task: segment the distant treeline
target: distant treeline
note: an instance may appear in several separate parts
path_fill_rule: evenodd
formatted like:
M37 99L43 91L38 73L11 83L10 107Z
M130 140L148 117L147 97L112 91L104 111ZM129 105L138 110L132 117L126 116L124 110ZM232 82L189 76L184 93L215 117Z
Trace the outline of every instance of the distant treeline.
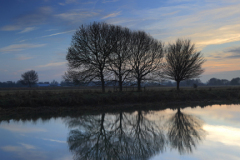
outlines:
M214 86L231 85L240 85L240 78L238 77L236 78L234 78L231 80L230 81L226 79L222 79L212 78L205 83L201 82L201 80L199 79L193 79L182 81L180 84L180 86L193 86L195 84L198 86ZM176 86L176 82L175 82L168 81L164 83L168 86Z
M233 80L222 79L212 78L205 83L201 82L201 80L199 79L191 79L183 81L180 84L180 86L189 86L191 87L195 85L200 86L213 86L232 85L240 85L240 78L238 77L236 78L231 79ZM60 86L64 87L67 86L101 86L101 82L99 81L92 82L88 83L80 83L76 85L76 84L71 82L65 81L61 81L60 83L54 80L51 82L40 82L34 85L33 87L37 87ZM143 86L147 87L150 86L176 86L176 82L170 81L164 81L160 83L154 82L145 82L144 81ZM24 85L19 81L16 82L12 81L7 81L5 82L0 82L0 86L1 88L6 87L6 88L11 87L27 87ZM116 87L118 86L118 82L116 81L107 81L105 82L106 86L111 86ZM137 86L137 83L135 82L127 82L123 83L123 86Z

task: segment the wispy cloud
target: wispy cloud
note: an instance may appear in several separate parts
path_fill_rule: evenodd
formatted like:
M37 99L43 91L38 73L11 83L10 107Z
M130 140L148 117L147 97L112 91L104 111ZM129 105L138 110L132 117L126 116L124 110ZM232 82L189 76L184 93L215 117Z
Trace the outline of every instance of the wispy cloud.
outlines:
M65 0L65 3L69 4L72 3L77 3L77 0Z
M229 47L225 49L223 49L223 51L211 54L209 57L211 58L220 59L236 59L240 58L240 47Z
M120 15L121 11L118 12L109 14L103 17L102 19L110 18L111 17L115 17L119 15Z
M116 18L107 20L107 22L115 24L123 25L134 29L138 29L145 30L156 38L162 40L171 42L176 40L178 38L190 38L196 45L198 49L202 49L209 45L220 44L232 42L240 40L240 27L239 22L240 10L237 8L240 8L240 4L239 2L224 4L227 2L221 2L225 5L217 4L216 5L216 1L206 2L200 5L198 1L194 1L194 3L186 3L155 8L138 10L132 10L128 16L121 16L121 18Z
M43 37L49 37L59 35L68 33L76 31L77 30L71 30L69 31L61 32L48 35L42 36Z
M24 29L20 32L18 33L23 33L30 32L36 29L36 27L28 27Z
M236 53L240 55L240 47L231 47L233 48L229 48L227 51L227 52Z
M53 63L50 63L43 65L36 66L39 68L48 67L52 67L65 65L68 63L66 62L57 62Z
M16 52L28 49L42 47L46 45L47 44L12 44L14 45L5 46L7 47L0 48L0 52Z
M11 31L20 30L22 27L19 25L8 25L4 26L0 29L3 31Z
M44 30L48 32L50 31L59 30L57 29L47 29L49 30Z
M35 146L23 143L18 143L20 144L27 149L36 149L36 147Z
M80 10L74 10L72 11L59 14L56 14L55 17L60 18L62 20L66 21L70 21L72 23L76 23L83 22L83 20L85 20L87 18L93 17L99 15L98 11L81 10Z
M117 2L119 0L103 0L102 3Z
M19 16L13 20L14 22L13 24L4 26L1 29L1 30L6 31L11 31L20 30L22 29L27 32L28 31L32 29L34 27L30 27L28 26L38 25L42 24L48 20L51 19L53 11L54 10L50 7L46 6L47 7L41 7L36 10L37 11L32 12L22 15ZM22 28L26 28L24 29Z
M24 55L20 55L21 56L17 56L17 58L14 59L21 61L24 60L32 59L34 57L29 57Z
M178 15L157 21L145 26L145 29L149 30L156 33L159 28L166 29L166 31L158 36L158 38L166 38L166 40L170 41L174 40L179 37L185 37L190 38L196 43L197 47L201 49L209 45L227 43L240 40L240 36L239 32L240 32L238 21L238 17L240 16L240 9L239 11L240 4L228 5L223 6L213 5L209 4L204 7L199 7L197 10L196 6L175 6L174 9L179 11ZM158 15L156 11L154 15ZM169 7L167 10L171 10ZM193 9L196 8L196 10Z

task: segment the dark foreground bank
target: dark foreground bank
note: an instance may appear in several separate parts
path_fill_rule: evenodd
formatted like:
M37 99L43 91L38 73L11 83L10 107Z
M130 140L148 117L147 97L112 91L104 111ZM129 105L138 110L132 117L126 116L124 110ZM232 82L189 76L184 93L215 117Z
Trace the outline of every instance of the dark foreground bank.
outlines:
M172 90L136 92L110 92L106 93L96 92L90 92L68 91L63 92L37 91L35 90L22 92L20 91L16 91L11 94L0 95L0 108L3 109L24 108L22 107L33 108L45 107L49 108L49 110L63 107L72 108L76 108L80 109L89 110L100 109L95 106L107 105L111 105L143 103L177 103L182 102L186 103L191 102L215 102L224 101L229 102L238 103L240 99L240 88L234 88L230 89L222 89L214 90L210 89L198 90L179 90L181 91Z

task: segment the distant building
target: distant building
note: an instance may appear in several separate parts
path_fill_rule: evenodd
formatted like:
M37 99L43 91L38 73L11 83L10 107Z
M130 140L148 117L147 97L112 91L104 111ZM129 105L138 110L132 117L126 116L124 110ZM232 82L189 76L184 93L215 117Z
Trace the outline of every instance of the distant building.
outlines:
M51 84L38 83L37 86L40 87L49 87L50 85Z

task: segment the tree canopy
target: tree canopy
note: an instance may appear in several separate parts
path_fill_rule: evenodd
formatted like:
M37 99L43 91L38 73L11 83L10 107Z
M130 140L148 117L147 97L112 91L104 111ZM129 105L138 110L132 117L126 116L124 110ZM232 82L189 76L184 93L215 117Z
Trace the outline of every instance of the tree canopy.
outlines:
M29 71L28 71L24 73L20 76L23 78L19 81L24 85L29 85L27 86L31 87L38 82L38 76L37 72L33 71L35 70L31 70Z
M179 91L179 85L180 81L188 79L195 78L202 74L205 71L202 67L202 65L205 61L201 53L196 51L194 44L192 44L190 40L188 40L178 39L175 43L171 44L169 44L166 50L167 54L166 55L166 63L163 69L164 77L168 79L175 80L177 83L177 88Z

